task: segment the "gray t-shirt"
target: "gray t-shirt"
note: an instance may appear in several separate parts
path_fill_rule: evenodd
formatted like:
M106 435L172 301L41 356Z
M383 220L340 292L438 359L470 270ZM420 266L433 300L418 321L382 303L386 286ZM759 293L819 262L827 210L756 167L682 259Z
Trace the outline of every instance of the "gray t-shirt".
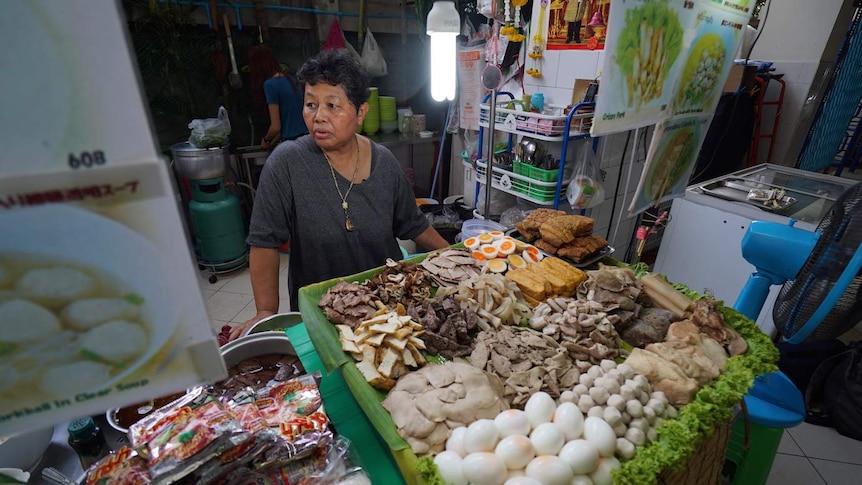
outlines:
M255 198L247 241L250 246L276 248L289 240L291 253L288 278L291 308L297 310L298 289L302 286L337 277L358 273L385 264L386 258L401 259L401 253L396 239L414 239L429 227L429 223L416 205L413 191L393 154L384 147L372 142L371 172L368 179L354 185L348 197L348 212L356 230L347 232L342 202L333 181L329 166L321 150L307 134L295 140L281 143L268 158L263 168ZM350 182L336 171L335 175L342 194L347 192Z

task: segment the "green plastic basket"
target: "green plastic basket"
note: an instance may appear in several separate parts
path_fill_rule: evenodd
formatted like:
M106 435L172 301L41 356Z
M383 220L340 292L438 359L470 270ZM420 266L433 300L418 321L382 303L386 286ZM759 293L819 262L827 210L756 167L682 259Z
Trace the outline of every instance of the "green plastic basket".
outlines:
M521 162L513 161L513 172L517 174L526 176L532 179L542 182L554 182L557 180L559 172L557 169L549 170L541 169L532 165Z

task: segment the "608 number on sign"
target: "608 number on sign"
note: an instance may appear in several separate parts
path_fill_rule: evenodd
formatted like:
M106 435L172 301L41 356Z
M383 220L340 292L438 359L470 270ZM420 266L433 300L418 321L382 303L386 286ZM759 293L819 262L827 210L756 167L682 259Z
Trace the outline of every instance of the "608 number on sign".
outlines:
M106 161L104 152L100 150L89 152L81 152L79 156L71 152L68 157L68 166L73 169L86 168L91 168L89 167L104 165Z

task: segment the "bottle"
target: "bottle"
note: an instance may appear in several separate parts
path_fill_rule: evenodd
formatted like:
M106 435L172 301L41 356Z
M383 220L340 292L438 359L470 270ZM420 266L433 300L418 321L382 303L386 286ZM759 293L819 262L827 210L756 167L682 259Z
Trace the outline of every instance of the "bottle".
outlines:
M544 108L544 95L540 92L535 92L531 97L531 110L537 112L541 113Z
M75 450L81 462L83 470L87 470L91 465L107 455L110 451L102 431L91 417L87 417L74 420L69 425L67 430L69 435L68 442L71 447Z

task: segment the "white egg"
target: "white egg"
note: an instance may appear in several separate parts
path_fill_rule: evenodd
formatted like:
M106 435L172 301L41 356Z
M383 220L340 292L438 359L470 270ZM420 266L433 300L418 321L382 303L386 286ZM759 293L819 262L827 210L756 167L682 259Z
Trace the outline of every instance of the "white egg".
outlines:
M453 451L463 458L468 454L465 449L464 444L464 437L468 428L462 426L452 430L449 437L446 442L445 449L448 451Z
M521 435L513 435L503 438L497 445L494 452L504 463L509 470L515 470L523 468L537 455L530 439Z
M573 478L573 479L570 485L594 485L592 480L589 476L585 475L578 475Z
M487 419L481 419L472 423L467 429L463 439L464 449L469 454L480 452L492 452L497 444L498 438L498 432L493 420Z
M584 423L584 431L583 435L585 439L591 442L598 450L601 457L612 457L616 449L616 435L612 427L602 419L597 417L587 417Z
M435 456L434 463L436 464L440 474L444 481L452 485L467 485L468 483L463 473L462 462L462 457L453 451L443 451Z
M530 397L525 405L524 410L534 430L539 424L550 422L556 409L556 404L553 398L548 394L544 392L537 392Z
M464 458L462 462L462 468L465 477L471 485L502 485L505 481L507 477L507 471L504 463L494 453L482 452L478 453L473 453Z
M511 477L505 482L505 485L543 485L542 482L526 476L513 477L509 476Z
M556 455L565 443L565 437L562 431L555 423L543 423L537 426L530 435L530 440L532 443L537 455Z
M545 485L569 485L573 477L571 469L566 463L556 456L540 456L533 459L528 465L526 469L526 476L535 479Z
M562 460L568 463L575 475L583 475L588 474L594 471L598 465L599 461L599 454L598 450L593 444L586 440L582 439L578 439L566 443L561 450L558 455Z
M517 409L511 409L500 412L495 418L494 421L501 438L512 435L520 435L525 436L529 435L531 428L531 424L525 412Z
M596 470L589 475L594 485L612 485L613 481L612 470L621 468L618 460L613 457L601 459Z
M574 403L570 402L564 402L557 407L552 422L557 425L564 433L566 441L570 441L581 437L583 430L584 418L582 413Z

